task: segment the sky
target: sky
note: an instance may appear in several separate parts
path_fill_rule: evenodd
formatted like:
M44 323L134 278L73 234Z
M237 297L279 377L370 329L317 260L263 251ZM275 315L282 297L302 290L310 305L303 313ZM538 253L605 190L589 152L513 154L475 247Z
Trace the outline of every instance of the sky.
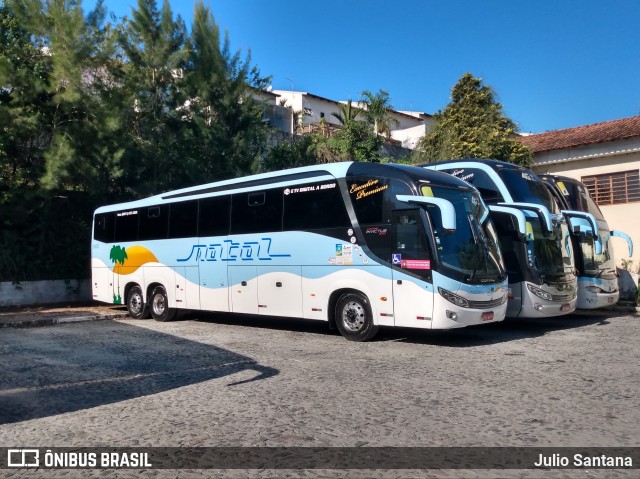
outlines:
M507 114L518 126L520 131L536 133L640 115L640 1L636 0L345 0L306 0L206 0L221 30L228 32L232 48L248 54L264 76L271 76L273 89L304 91L335 100L359 99L363 90L388 90L394 109L433 113L443 109L450 100L450 89L464 73L469 72L494 89ZM191 25L195 0L169 0L173 11ZM118 16L129 15L137 0L106 0L107 8ZM91 8L95 0L84 0L84 9Z

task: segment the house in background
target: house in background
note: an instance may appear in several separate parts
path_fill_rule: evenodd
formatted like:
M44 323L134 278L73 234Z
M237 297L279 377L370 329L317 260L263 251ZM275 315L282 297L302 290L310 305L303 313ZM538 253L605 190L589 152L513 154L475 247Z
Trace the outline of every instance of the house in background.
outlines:
M273 90L274 94L278 95L278 105L284 105L294 111L302 113L301 119L302 123L301 128L303 132L310 132L315 131L321 126L330 130L340 128L341 123L332 113L340 113L340 106L346 104L348 101L337 101L306 92L286 90ZM393 120L391 127L391 139L397 144L406 148L413 149L419 139L434 128L435 122L428 113L391 110L390 114ZM362 107L358 102L354 101L353 107Z
M592 197L601 209L611 229L623 231L630 235L635 245L633 258L629 258L625 241L614 238L615 255L620 265L620 259L630 259L634 261L632 268L635 273L640 265L640 116L519 137L519 141L531 148L534 155L534 165L532 169L539 174L554 174L567 176L583 182L587 187Z

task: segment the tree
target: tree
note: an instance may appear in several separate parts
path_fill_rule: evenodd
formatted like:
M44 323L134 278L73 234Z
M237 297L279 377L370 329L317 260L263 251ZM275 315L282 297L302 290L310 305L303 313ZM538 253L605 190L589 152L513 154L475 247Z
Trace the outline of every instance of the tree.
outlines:
M339 112L333 112L330 114L339 121L341 125L345 125L348 122L352 120L356 120L362 110L354 107L350 98L346 104L338 104Z
M126 183L136 195L148 195L172 188L182 176L185 154L181 149L184 141L180 134L184 125L180 108L183 101L179 91L182 73L185 67L187 54L186 43L187 39L186 28L181 18L174 19L168 0L164 0L161 10L155 0L138 0L136 8L132 10L132 20L125 20L120 38L120 45L124 55L123 74L120 80L123 86L123 95L126 101L123 117L127 127L125 136L126 149L122 162Z
M313 165L317 163L316 148L318 141L324 141L316 134L294 136L291 140L280 143L271 147L268 151L261 165L261 170L267 172L297 167Z
M364 114L368 122L373 126L373 130L376 135L382 134L390 138L392 125L396 125L400 123L391 116L391 111L393 107L390 102L390 98L389 93L385 90L381 89L375 94L368 90L363 91L361 103L365 105Z
M44 163L42 152L50 143L50 96L48 90L49 77L52 69L51 57L43 52L44 44L40 41L34 41L31 34L9 6L4 2L0 7L0 185L0 189L6 192L9 188L32 187L38 184L40 177L44 171Z
M460 158L490 158L510 162L529 167L532 161L532 152L514 138L517 128L516 124L504 114L502 105L497 100L496 95L492 88L483 84L482 79L474 77L469 73L465 73L451 90L451 101L445 108L434 115L437 122L436 129L421 139L414 153L414 162L432 162Z
M232 54L228 34L220 42L220 30L210 10L201 0L195 4L193 29L188 44L189 53L184 76L182 93L184 101L181 112L187 123L190 164L186 171L190 182L237 177L255 172L266 146L267 126L262 122L263 109L260 101L255 98L256 93L265 88L269 79L261 76L259 70L251 64L250 52L244 59L239 51Z

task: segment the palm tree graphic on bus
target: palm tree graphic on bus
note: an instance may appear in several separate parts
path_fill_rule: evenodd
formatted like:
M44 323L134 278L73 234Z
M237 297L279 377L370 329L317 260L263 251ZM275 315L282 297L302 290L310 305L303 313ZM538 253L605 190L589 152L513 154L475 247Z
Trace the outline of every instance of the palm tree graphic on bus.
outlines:
M120 294L119 283L118 265L122 266L128 257L125 248L120 246L113 246L110 251L110 260L115 264L114 271L117 275L118 290L117 295L114 289L113 291L113 300L114 304L122 304L122 299Z

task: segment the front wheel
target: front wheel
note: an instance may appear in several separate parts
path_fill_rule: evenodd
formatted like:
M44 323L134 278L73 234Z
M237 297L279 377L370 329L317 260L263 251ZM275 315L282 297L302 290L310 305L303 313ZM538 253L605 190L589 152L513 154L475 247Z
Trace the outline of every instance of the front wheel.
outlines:
M144 301L141 288L136 285L131 288L127 295L126 304L129 316L133 319L145 319L149 318L150 314L148 306Z
M367 297L360 293L345 293L339 299L336 305L336 325L341 334L348 340L362 342L372 339L377 333L380 328L373 323L373 318L369 301Z
M168 307L168 298L165 289L160 286L153 288L150 298L150 307L151 315L154 320L162 322L170 321L176 316L176 310Z

